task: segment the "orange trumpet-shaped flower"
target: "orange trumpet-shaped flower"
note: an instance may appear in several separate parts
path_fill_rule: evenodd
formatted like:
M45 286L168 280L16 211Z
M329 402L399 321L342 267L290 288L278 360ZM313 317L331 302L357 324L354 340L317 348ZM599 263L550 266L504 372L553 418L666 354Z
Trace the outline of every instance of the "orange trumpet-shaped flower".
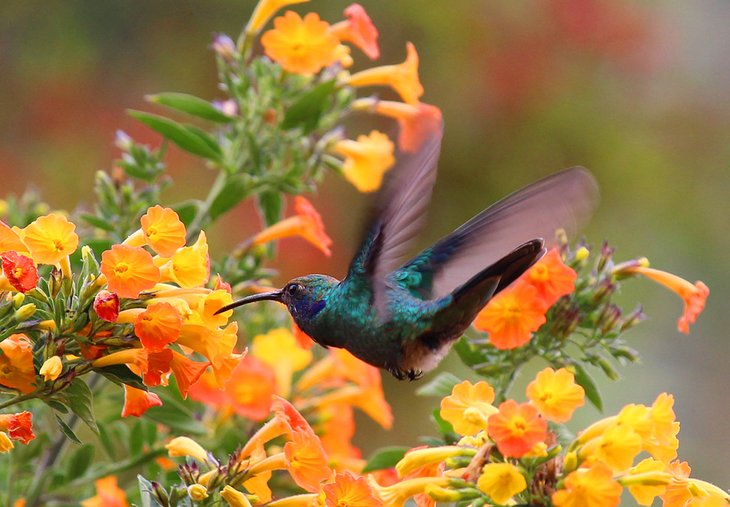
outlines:
M155 252L164 257L170 257L175 253L177 249L185 246L186 230L185 226L179 218L178 214L174 210L157 205L149 208L146 214L140 218L141 228L146 242Z
M384 173L392 167L395 161L393 154L394 146L388 136L373 129L369 135L361 135L355 140L346 139L338 142L335 146L335 152L345 157L342 170L346 179L362 192L369 192L377 190L381 185Z
M546 321L545 315L548 307L535 288L519 279L516 283L496 295L476 317L474 325L477 329L488 332L490 343L499 349L512 349L522 346L530 340L533 332L538 330Z
M102 253L101 271L106 277L109 290L116 293L119 297L134 298L138 297L140 292L154 287L160 280L160 269L154 264L151 254L142 248L123 245L113 245L111 249Z
M24 293L36 287L39 278L37 268L33 260L27 256L19 254L15 251L8 251L1 254L2 264L2 273L5 279L12 289ZM5 290L4 284L0 276L0 290Z
M308 13L302 19L296 12L288 11L282 16L274 19L274 29L266 31L261 38L261 43L267 56L281 65L284 70L297 74L310 75L317 73L324 67L328 66L337 61L339 55L337 50L339 42L337 38L331 31L328 23L320 19L317 13Z
M30 251L33 258L37 263L46 264L58 264L61 260L74 252L78 246L79 238L75 231L76 226L63 216L55 213L40 217L24 228L23 241Z
M347 472L335 474L333 483L327 484L322 488L325 498L324 502L326 507L382 507L382 501L376 495L364 477L357 477L351 473Z
M330 247L333 242L325 232L323 223L320 215L308 200L298 195L294 200L295 210L295 215L278 222L258 233L252 240L252 245L260 245L279 239L298 236L315 246L327 256L331 255Z
M453 387L451 395L442 399L440 413L441 417L452 425L458 434L471 436L476 434L480 431L487 429L489 417L499 411L492 404L495 398L494 389L484 381L480 381L474 384L468 381L463 381Z
M17 440L25 444L27 444L35 438L32 428L32 414L27 411L13 414L0 414L0 430L7 432L11 439Z
M0 385L13 389L16 389L23 393L32 393L35 389L35 378L36 374L33 362L32 345L29 339L24 334L14 334L5 339L0 342Z
M162 405L162 401L157 394L147 391L129 386L125 384L124 387L125 396L123 409L121 415L123 417L133 416L138 417L142 416L149 408Z
M364 70L350 76L348 84L354 87L373 86L381 85L389 86L395 90L407 104L416 105L424 91L418 76L418 69L419 59L414 45L410 41L407 45L407 56L405 61L401 64L376 67Z
M181 287L186 288L202 287L208 281L210 274L210 263L207 240L205 233L201 231L195 243L191 246L180 248L176 251L170 260L163 265L160 269L162 275L163 281L172 281L176 283Z
M303 369L312 362L312 352L299 346L294 336L288 329L279 328L270 331L266 334L254 336L252 343L252 354L270 367L274 371L278 387L277 391L280 396L289 397L292 377L294 373Z
M22 230L9 226L0 220L0 252L13 251L20 253L28 253L29 249L24 243L21 238Z
M170 363L170 367L176 380L178 388L184 400L186 399L191 386L196 383L203 374L210 363L206 362L198 362L192 360L186 356L175 351L172 351L172 359Z
M301 431L293 431L292 440L284 445L284 452L288 465L288 471L297 485L310 492L318 492L322 482L326 481L332 476L332 471L329 467L327 456L318 437L313 432Z
M611 469L603 463L597 462L587 468L581 468L569 474L566 478L562 489L552 494L552 501L556 507L614 507L619 506L622 489L621 485L613 479Z
M81 502L81 507L129 507L124 491L118 485L116 476L109 476L95 481L97 495Z
M442 115L439 107L423 103L413 105L401 102L377 100L374 105L374 111L378 114L397 120L399 126L398 145L403 152L416 152L424 141L439 131L442 123ZM366 101L372 99L360 99ZM352 107L358 107L354 103Z
M277 11L286 6L306 2L310 0L260 0L256 6L246 28L246 33L257 33Z
M575 382L575 376L565 368L561 368L556 371L551 368L545 368L538 373L535 379L527 387L527 396L545 418L551 421L558 422L565 422L570 419L575 409L583 405L585 393L583 388Z
M577 273L572 269L564 264L559 252L557 249L553 248L523 275L522 279L535 287L547 306L551 306L562 296L572 293L575 289L575 281L577 278Z
M139 337L142 344L149 352L158 352L164 349L167 345L176 341L180 335L182 327L182 319L179 313L171 304L164 302L156 302L149 305L146 310L139 314L135 320L134 327L136 336Z
M539 414L535 407L527 403L519 404L513 400L508 400L500 404L498 412L489 417L487 434L494 440L502 456L519 458L530 451L537 443L545 441L547 434L547 423Z
M694 323L699 315L703 311L709 292L709 288L703 282L698 281L693 284L686 280L676 275L663 271L641 266L634 266L626 269L626 271L641 274L666 287L676 293L684 302L684 309L683 314L678 321L678 330L685 334L689 334L689 326Z
M378 31L361 5L355 3L343 10L347 20L332 25L331 30L337 36L339 40L349 42L361 49L371 60L377 59L380 54L378 43Z

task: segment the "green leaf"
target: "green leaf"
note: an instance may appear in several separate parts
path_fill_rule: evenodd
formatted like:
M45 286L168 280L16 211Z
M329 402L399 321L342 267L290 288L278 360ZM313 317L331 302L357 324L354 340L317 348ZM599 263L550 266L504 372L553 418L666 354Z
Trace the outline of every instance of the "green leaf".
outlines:
M237 174L226 178L225 184L218 193L210 206L209 213L210 219L214 220L218 217L231 209L248 196L248 187L246 175Z
M105 451L109 458L113 461L116 459L116 454L115 447L110 434L108 427L103 424L99 426L99 439L103 446Z
M485 357L478 348L472 346L466 336L462 336L454 345L453 348L457 353L464 364L468 366L473 366L485 362Z
M450 395L454 386L462 381L459 377L449 372L443 371L427 383L416 390L416 394L420 396L432 396L441 398Z
M66 414L69 412L68 407L65 405L60 401L51 399L47 399L46 401L45 399L46 404L52 408L56 411L61 413Z
M91 225L97 228L110 232L114 231L114 225L107 221L103 219L87 213L83 213L85 214L81 214L81 218Z
M220 161L222 154L219 146L207 134L201 135L202 131L196 127L184 125L164 117L139 111L129 110L128 114L164 136L182 149L199 156L216 161Z
M114 365L95 370L111 381L119 385L125 384L143 390L148 390L147 386L143 383L141 378L133 373L124 365Z
M589 400L599 411L603 411L603 405L601 395L595 382L582 365L578 363L574 363L573 366L575 369L575 382L584 388L586 396Z
M177 212L180 219L186 226L190 225L201 208L202 206L202 202L198 200L191 199L172 206L172 209Z
M194 415L184 404L173 397L165 391L160 391L159 395L163 402L163 406L158 406L152 407L145 413L144 417L163 424L169 427L174 432L193 435L200 435L205 433L206 429L194 416Z
M76 435L70 427L57 415L55 415L56 422L57 422L61 430L66 436L68 438L74 442L78 444L82 443L80 439Z
M301 127L304 134L308 134L317 127L319 120L327 105L328 100L333 94L335 90L335 80L331 80L322 83L312 89L299 98L294 104L287 109L281 127L286 130L297 127Z
M64 392L70 409L84 421L91 430L98 434L99 430L96 423L93 408L93 395L87 384L81 379L77 378L72 383Z
M435 423L440 434L444 435L444 439L450 442L459 440L459 436L455 432L452 425L447 421L441 417L440 413L440 409L437 408L432 412L431 417L434 422Z
M154 497L154 489L152 483L140 475L138 475L138 485L141 497L141 502L142 507L165 507Z
M284 200L282 195L278 192L263 192L258 197L259 208L262 214L267 227L281 220L284 206Z
M403 457L409 449L408 447L395 446L391 447L385 447L377 450L371 455L361 473L366 473L378 470L390 468L394 467Z
M143 421L137 420L132 429L129 440L129 448L131 456L136 456L140 454L143 448L144 444L144 436Z
M93 445L89 444L85 444L77 450L70 458L66 467L66 480L69 481L79 478L87 471L93 460L95 449Z
M147 100L193 116L212 121L222 123L228 123L232 121L232 118L224 114L211 103L200 98L189 94L170 92L166 92L158 94L146 96Z

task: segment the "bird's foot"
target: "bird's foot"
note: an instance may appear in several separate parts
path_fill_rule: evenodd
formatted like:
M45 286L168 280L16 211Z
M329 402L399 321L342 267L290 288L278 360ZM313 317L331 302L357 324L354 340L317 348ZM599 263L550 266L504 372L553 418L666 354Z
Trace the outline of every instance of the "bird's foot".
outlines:
M407 379L413 381L419 379L423 374L422 370L410 369L405 371L397 368L388 368L388 370L395 378L399 380L403 380Z

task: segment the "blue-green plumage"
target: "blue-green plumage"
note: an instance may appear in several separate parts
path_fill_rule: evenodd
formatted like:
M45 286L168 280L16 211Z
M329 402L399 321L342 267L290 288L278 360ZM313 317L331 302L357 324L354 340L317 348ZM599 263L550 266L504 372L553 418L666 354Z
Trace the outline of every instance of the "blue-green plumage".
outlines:
M368 363L386 369L399 378L416 378L420 373L434 367L492 297L510 284L545 253L545 238L551 238L559 227L574 231L579 222L588 217L596 201L596 185L590 173L580 168L569 169L534 183L498 202L407 262L402 264L403 255L421 227L434 182L441 137L439 131L418 152L401 158L384 188L379 192L373 219L343 281L324 275L309 275L293 279L280 290L248 297L233 303L221 311L258 300L274 300L285 304L298 326L322 346L344 348Z

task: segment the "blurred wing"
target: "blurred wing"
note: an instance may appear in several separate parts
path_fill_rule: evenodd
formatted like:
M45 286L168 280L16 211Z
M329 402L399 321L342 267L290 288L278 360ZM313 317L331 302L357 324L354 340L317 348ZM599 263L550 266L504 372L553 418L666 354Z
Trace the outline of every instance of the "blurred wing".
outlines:
M555 243L555 231L561 227L571 236L591 217L598 200L598 188L594 177L584 168L576 167L557 173L532 184L504 198L471 219L452 233L421 253L397 271L399 279L414 280L415 284L409 289L425 299L434 299L448 294L471 279L474 275L496 262L519 245L533 239L544 238L548 248Z
M422 228L437 172L437 165L442 135L442 127L428 137L417 152L401 156L377 196L372 220L364 240L348 271L349 278L366 276L370 279L374 293L375 305L381 315L384 315L385 307L384 293L386 277L402 263L412 241Z

